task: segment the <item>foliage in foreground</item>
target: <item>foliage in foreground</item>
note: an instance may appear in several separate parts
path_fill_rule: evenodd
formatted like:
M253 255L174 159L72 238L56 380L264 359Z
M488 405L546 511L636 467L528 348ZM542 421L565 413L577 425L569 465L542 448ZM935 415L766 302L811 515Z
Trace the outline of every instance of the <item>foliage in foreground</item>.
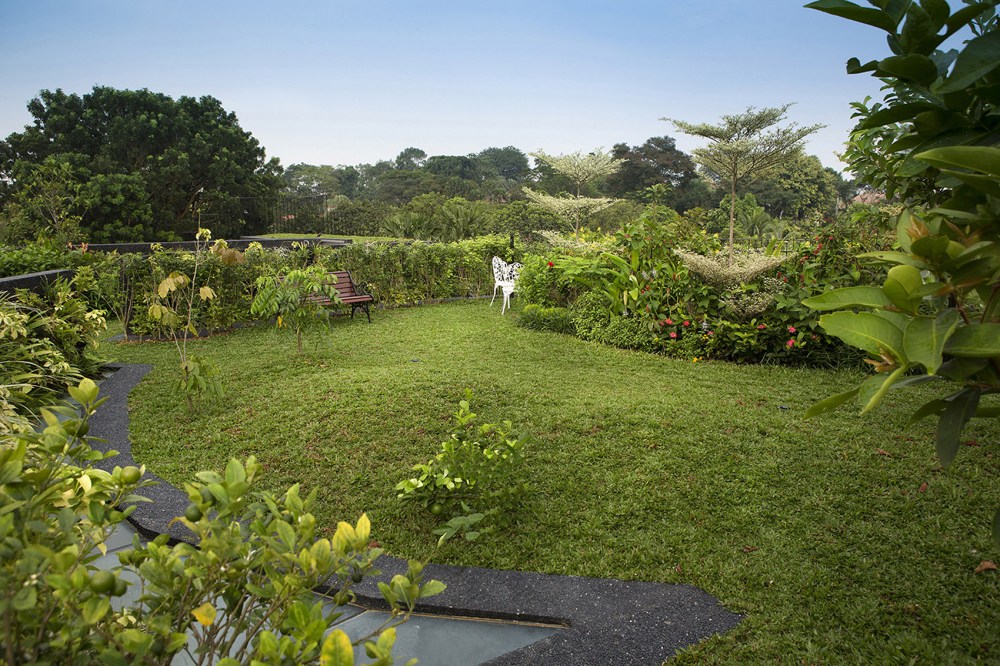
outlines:
M953 14L945 2L882 4L877 10L846 3L820 0L809 7L877 27L887 33L894 55L862 65L856 58L847 63L850 73L870 72L887 83L884 104L860 105L848 155L866 183L901 196L907 206L898 219L898 251L868 255L892 266L880 287L858 287L835 290L810 299L807 304L821 311L837 310L819 319L823 330L868 353L877 373L858 387L818 403L809 413L816 415L856 399L864 411L870 410L892 390L930 381L940 385L942 393L919 408L912 417L938 416L937 453L945 467L951 465L961 446L963 428L973 418L998 418L1000 409L980 403L983 396L1000 393L1000 149L997 138L1000 119L996 90L1000 80L1000 18L996 13L997 2L969 2ZM946 39L964 29L973 34L959 49L946 52L937 49ZM1000 549L1000 508L994 518L994 540Z
M223 473L202 472L184 487L192 503L179 521L191 531L199 547L182 542L169 547L166 535L118 552L119 566L97 568L109 536L135 509L144 470L134 467L116 468L110 473L93 466L118 452L99 453L88 445L87 420L101 402L96 384L86 379L69 391L82 406L83 418L69 407L47 407L44 431L5 437L0 444L0 591L0 619L4 627L2 655L7 664L46 663L168 664L182 651L198 664L292 663L354 665L354 646L362 642L373 664L392 664L393 628L407 617L418 599L440 592L445 587L437 581L422 583L420 563L411 562L408 572L380 585L393 617L375 633L353 642L340 629L329 630L338 613L324 615L324 602L311 592L320 585L330 590L338 606L352 600L351 587L373 571L373 562L381 551L370 544L370 523L364 514L354 526L341 521L331 538L315 539L316 520L311 512L316 493L303 499L294 485L281 495L249 492L261 468L252 456L243 464L232 458ZM130 607L114 601L132 585L139 586L138 602Z

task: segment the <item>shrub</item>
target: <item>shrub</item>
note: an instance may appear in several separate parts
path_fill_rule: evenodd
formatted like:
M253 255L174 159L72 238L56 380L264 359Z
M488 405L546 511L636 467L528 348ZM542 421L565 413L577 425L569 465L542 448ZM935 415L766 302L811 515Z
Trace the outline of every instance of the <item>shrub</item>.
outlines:
M527 304L516 320L517 325L533 330L547 330L559 333L574 334L575 328L569 308L555 307L548 308L535 304Z
M0 620L4 627L2 653L8 663L47 663L170 664L181 651L200 663L354 663L354 647L344 632L329 627L339 614L324 614L324 603L312 594L313 587L326 586L339 606L352 600L351 587L372 571L380 550L370 546L370 523L364 514L354 526L342 521L331 539L315 539L314 493L303 499L295 485L279 496L268 493L250 494L261 467L251 457L245 465L231 459L224 473L202 472L185 489L192 503L178 521L190 530L200 546L182 542L170 546L166 535L118 552L120 566L100 571L94 564L112 531L134 511L135 491L145 485L142 468L128 467L102 471L93 465L118 453L93 451L86 437L87 419L99 403L97 385L86 379L69 392L84 407L81 419L68 406L45 409L46 429L0 439L0 491L5 509L0 519ZM439 581L422 582L422 565L412 561L406 575L397 575L381 589L396 625L411 613L417 600L445 589ZM389 664L394 634L390 627L364 639L367 654ZM133 576L139 579L140 596L135 607L113 605L112 599L124 595Z
M495 529L491 523L503 518L515 509L529 488L520 480L520 471L524 458L524 449L529 437L525 434L514 435L510 420L499 424L476 424L477 415L470 410L471 391L467 391L465 400L460 401L459 408L453 416L455 426L448 440L441 444L441 451L427 463L414 465L412 470L418 474L397 483L398 499L420 503L433 514L451 518L445 526L435 530L442 542L459 532L464 532L465 539L474 540L482 533Z

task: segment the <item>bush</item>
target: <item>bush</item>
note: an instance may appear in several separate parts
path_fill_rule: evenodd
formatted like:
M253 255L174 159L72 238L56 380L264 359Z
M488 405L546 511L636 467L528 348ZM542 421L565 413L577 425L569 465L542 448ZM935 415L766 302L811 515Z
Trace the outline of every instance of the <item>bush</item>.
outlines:
M524 458L524 449L528 439L527 434L514 435L510 420L499 424L476 424L477 415L470 410L471 391L467 391L465 400L460 401L459 409L453 416L455 426L448 440L442 443L440 453L426 463L414 465L412 471L419 473L397 484L398 499L420 503L433 514L452 519L444 526L434 531L442 536L441 543L461 531L467 540L474 540L482 533L492 531L495 527L491 523L508 516L518 505L528 488L520 479L520 471Z
M377 242L353 244L335 251L322 260L328 270L349 270L356 282L374 296L377 303L388 305L413 305L427 300L479 296L491 293L493 288L491 258L495 255L512 262L521 256L524 247L519 244L512 250L509 246L509 239L499 236L484 236L453 243L429 243L423 242L389 243Z
M49 663L170 664L180 652L216 663L354 663L354 647L345 633L330 626L339 613L324 614L325 601L313 596L313 587L328 587L338 607L352 600L351 587L369 573L381 551L370 546L370 522L363 514L354 526L341 521L331 539L315 539L314 493L303 499L295 485L279 496L268 493L250 494L261 467L251 457L245 465L232 459L223 473L201 472L185 489L192 503L178 521L190 530L199 547L183 542L170 546L165 534L142 546L118 551L119 566L103 571L93 565L110 534L134 511L135 491L145 485L142 468L128 467L102 471L93 465L118 453L96 453L86 440L87 420L99 403L97 385L86 379L69 392L84 407L81 419L67 406L45 410L46 430L0 438L0 495L6 500L0 522L0 620L4 627L2 652L7 663ZM435 580L422 584L422 565L412 561L406 575L397 575L381 589L396 625L410 614L417 600L440 592L445 586ZM365 651L389 664L394 632L385 627L365 640ZM111 603L138 577L140 596L134 608Z
M568 308L556 307L546 308L536 304L527 304L516 320L517 325L533 330L546 330L560 333L571 334L575 333L575 329L572 316Z

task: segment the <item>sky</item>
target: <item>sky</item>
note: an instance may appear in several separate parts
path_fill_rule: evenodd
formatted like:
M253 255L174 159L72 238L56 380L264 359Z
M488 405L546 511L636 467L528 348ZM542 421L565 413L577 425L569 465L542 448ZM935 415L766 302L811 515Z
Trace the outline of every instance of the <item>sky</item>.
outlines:
M791 104L787 122L825 125L805 146L827 166L844 168L837 158L852 126L850 102L879 96L879 82L866 75L846 75L844 62L853 55L864 61L888 55L884 32L801 7L804 1L786 0L266 0L0 0L0 138L21 130L32 121L25 105L43 89L85 94L96 85L130 89L146 88L174 97L212 95L281 163L351 165L393 158L406 147L418 147L430 155L466 155L493 146L559 154L643 143L649 137L669 135L688 153L702 142L679 132L662 117L707 123L748 108Z

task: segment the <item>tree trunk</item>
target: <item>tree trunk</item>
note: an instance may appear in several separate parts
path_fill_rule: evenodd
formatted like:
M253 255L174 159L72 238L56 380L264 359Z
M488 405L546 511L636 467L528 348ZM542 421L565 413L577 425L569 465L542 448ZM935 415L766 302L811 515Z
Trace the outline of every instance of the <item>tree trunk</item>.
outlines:
M736 189L735 178L733 181L731 192L731 203L729 229L729 245L728 266L731 267L733 263L734 251L734 237L736 198Z

